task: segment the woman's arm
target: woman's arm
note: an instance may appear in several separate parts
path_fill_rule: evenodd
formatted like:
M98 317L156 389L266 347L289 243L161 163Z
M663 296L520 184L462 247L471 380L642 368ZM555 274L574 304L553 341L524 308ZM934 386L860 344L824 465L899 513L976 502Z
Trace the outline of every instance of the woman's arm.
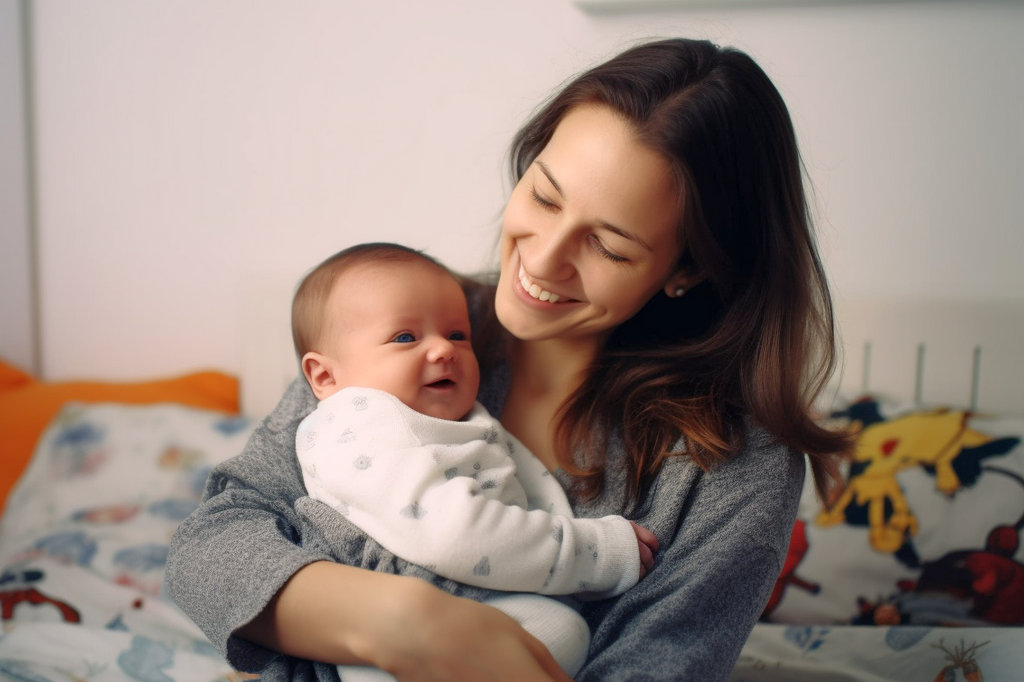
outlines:
M294 453L295 428L315 402L304 381L295 381L273 413L257 429L243 453L218 467L210 477L204 503L180 526L171 543L167 571L167 590L176 603L192 618L237 669L255 673L277 664L299 679L311 666L297 660L303 658L333 663L374 664L392 669L400 680L504 679L565 679L545 649L512 620L492 608L450 596L424 582L330 563L323 553L301 547L298 529L302 526L293 502L305 494ZM462 657L459 661L452 651L457 647Z
M315 562L298 571L257 618L239 630L239 635L275 650L287 651L296 656L342 664L373 665L389 672L399 680L445 681L456 680L474 681L569 680L544 646L512 619L496 609L442 592L419 579L372 572L328 562Z
M753 431L741 456L706 475L682 457L667 461L637 519L660 537L661 547L654 569L632 589L617 599L586 604L584 614L592 628L591 655L576 680L610 682L631 680L644 673L659 679L699 679L713 682L727 679L742 647L765 604L783 564L804 475L804 457L772 442L763 432ZM601 513L601 509L579 509L580 513Z

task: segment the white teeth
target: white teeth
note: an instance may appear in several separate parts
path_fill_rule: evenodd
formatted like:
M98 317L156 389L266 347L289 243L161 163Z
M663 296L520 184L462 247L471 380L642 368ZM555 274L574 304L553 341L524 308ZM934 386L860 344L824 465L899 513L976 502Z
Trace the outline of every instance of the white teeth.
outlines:
M519 273L519 279L523 287L533 298L543 301L555 303L559 300L559 296L544 289L538 285L530 281L521 265Z

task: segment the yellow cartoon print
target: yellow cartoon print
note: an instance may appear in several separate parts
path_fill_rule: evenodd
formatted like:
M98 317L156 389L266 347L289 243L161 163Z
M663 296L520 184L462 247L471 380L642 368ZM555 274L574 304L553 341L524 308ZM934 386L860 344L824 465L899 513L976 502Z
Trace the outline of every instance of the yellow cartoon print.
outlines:
M962 485L953 467L954 461L964 449L980 446L993 439L967 426L968 412L941 409L928 412L918 412L865 426L862 422L853 422L859 433L852 459L854 471L840 497L817 517L818 525L829 526L844 522L846 509L851 503L867 507L869 540L872 547L879 552L892 553L900 549L909 535L916 534L918 527L917 520L904 495L897 479L898 472L913 467L934 467L937 490L951 497Z

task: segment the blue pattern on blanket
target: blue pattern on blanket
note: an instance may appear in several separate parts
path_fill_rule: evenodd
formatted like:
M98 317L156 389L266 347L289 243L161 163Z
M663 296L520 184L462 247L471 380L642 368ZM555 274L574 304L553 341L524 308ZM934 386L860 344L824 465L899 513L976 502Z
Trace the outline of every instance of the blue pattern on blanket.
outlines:
M134 678L143 682L175 682L163 670L172 667L174 655L174 650L166 645L140 636L135 636L132 640L130 650L121 653L117 660L119 667Z
M85 533L80 531L68 531L44 537L37 541L34 546L38 550L43 553L66 563L72 563L84 566L90 565L97 552L97 542Z
M785 639L805 651L812 651L823 645L829 632L829 628L825 627L795 626L786 629L784 635Z
M103 671L121 670L127 677L144 682L198 682L233 679L234 673L194 624L161 594L169 540L178 524L197 507L209 472L219 462L240 452L254 427L252 420L170 404L144 406L70 404L56 417L41 438L32 461L9 498L0 527L0 678L38 682L92 678Z
M922 640L930 633L933 628L926 626L906 626L904 627L890 627L886 633L885 637L885 641L888 646L895 651L902 651L910 648Z
M143 571L162 570L166 563L168 552L168 545L154 545L150 544L122 549L114 555L113 562L127 570L143 572Z
M50 678L43 677L32 672L26 664L15 660L0 660L0 673L17 682L50 682Z
M177 521L183 520L198 507L196 500L172 499L167 499L151 504L146 510L153 515Z

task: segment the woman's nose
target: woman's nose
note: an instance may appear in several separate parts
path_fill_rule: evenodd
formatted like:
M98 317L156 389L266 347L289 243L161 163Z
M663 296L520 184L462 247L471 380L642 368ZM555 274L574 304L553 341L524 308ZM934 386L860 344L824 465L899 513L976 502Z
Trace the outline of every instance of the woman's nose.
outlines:
M569 225L557 225L552 227L537 235L535 246L526 264L528 268L528 274L534 277L554 282L563 281L571 277L574 270L573 261L574 251L576 247L576 238Z

